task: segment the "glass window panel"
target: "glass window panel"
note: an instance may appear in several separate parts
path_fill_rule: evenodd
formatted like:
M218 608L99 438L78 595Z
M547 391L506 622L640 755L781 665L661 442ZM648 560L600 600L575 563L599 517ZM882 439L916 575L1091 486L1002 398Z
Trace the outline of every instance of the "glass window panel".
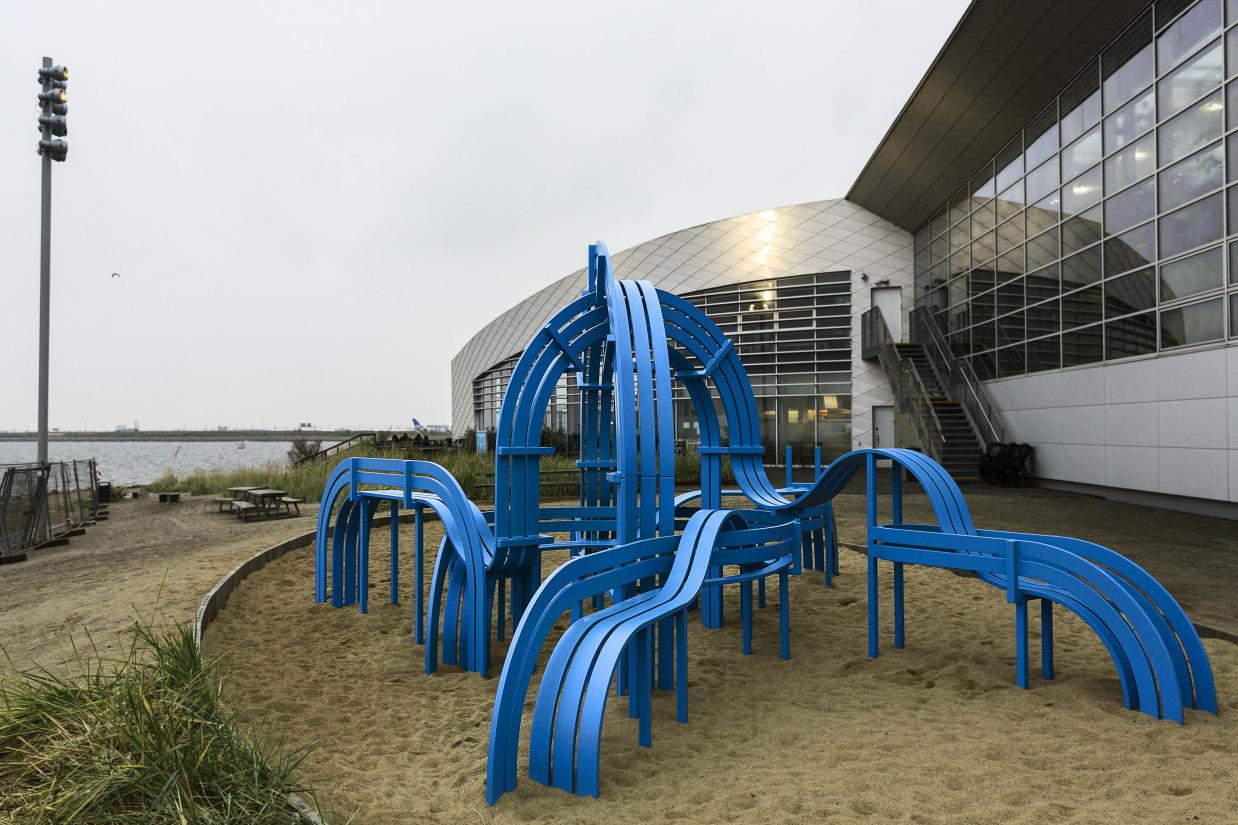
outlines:
M950 203L948 220L952 225L964 219L970 214L970 196L965 186L964 189L953 198Z
M1116 359L1142 355L1155 352L1157 348L1157 338L1156 315L1153 311L1140 315L1136 315L1108 322L1104 325L1106 354L1106 359Z
M1061 229L1062 256L1068 255L1101 240L1102 234L1101 206L1099 205L1083 213L1064 222Z
M1026 168L1033 168L1053 155L1058 148L1058 131L1056 111L1056 101L1035 116L1025 129L1025 162Z
M1099 203L1101 196L1101 167L1099 164L1063 186L1061 193L1062 209L1063 217L1079 214L1093 205Z
M1059 98L1059 105L1061 113L1061 138L1063 145L1068 144L1099 121L1101 109L1098 68L1095 60L1075 78L1061 94Z
M1158 64L1163 71L1194 51L1197 47L1222 28L1222 10L1220 0L1202 0L1198 4L1163 31L1157 39L1157 50ZM1159 6L1158 13L1162 13Z
M951 256L950 263L950 272L951 276L961 275L969 269L971 264L969 251L964 249Z
M1029 337L1035 337L1043 335L1056 333L1060 331L1060 319L1059 300L1055 299L1029 307L1026 312L1026 319L1027 333Z
M1024 203L1024 183L1021 179L1012 186L1003 191L997 198L996 203L997 217L998 221L1003 221L1019 213Z
M996 376L995 365L995 361L992 353L981 353L972 356L970 360L974 371L979 379L984 380L992 379Z
M1061 364L1060 350L1061 344L1059 336L1055 336L1027 342L1026 346L1027 372L1036 372L1060 368Z
M1238 186L1231 186L1228 190L1227 194L1228 202L1228 214L1229 230L1230 234L1238 233L1238 202Z
M1149 178L1141 183L1131 187L1108 199L1104 206L1104 224L1106 233L1115 234L1153 216L1155 212L1155 188L1153 179Z
M1158 112L1162 119L1179 111L1196 99L1221 83L1223 72L1223 52L1219 39L1216 44L1193 58L1158 82Z
M976 240L972 242L971 248L972 260L977 263L982 263L994 257L995 252L994 241L994 233L991 231L979 236Z
M1155 125L1156 120L1154 91L1150 88L1146 93L1127 104L1106 119L1104 125L1104 147L1106 152L1112 152L1128 144L1136 138L1148 131Z
M1026 181L1026 195L1028 202L1036 202L1057 188L1059 182L1058 175L1058 167L1055 160L1051 160L1028 174Z
M1158 129L1158 139L1159 157L1162 164L1169 163L1183 157L1219 136L1222 132L1223 106L1219 92L1191 107Z
M1061 264L1053 264L1028 274L1025 280L1026 288L1026 302L1033 303L1054 297L1061 291Z
M925 223L915 232L914 239L914 245L917 250L927 246L930 238L929 224Z
M1023 222L1016 218L1000 225L996 231L997 239L997 254L1003 254L1024 241Z
M1105 318L1112 318L1155 307L1156 303L1156 278L1154 269L1150 267L1105 282Z
M996 313L1000 316L1023 309L1024 303L1024 283L1021 278L998 286L996 297Z
M1207 342L1220 339L1224 334L1223 299L1215 299L1168 310L1161 311L1160 316L1161 349Z
M1238 292L1230 294L1229 298L1230 338L1238 337Z
M1154 223L1150 222L1104 241L1104 258L1105 274L1110 275L1118 274L1133 269L1149 265L1155 261L1155 236Z
M964 303L951 309L949 313L950 325L950 330L961 330L971 326L970 304Z
M1229 283L1232 285L1238 284L1238 240L1229 244Z
M944 236L940 236L932 240L930 247L931 258L934 264L946 260L950 254L948 238Z
M967 283L966 278L960 277L951 281L948 286L948 292L949 304L953 306L965 303L967 299Z
M1024 324L1024 316L1022 312L1017 312L1000 318L996 321L997 335L997 346L1004 346L1021 342L1025 339Z
M1165 211L1176 207L1222 185L1224 163L1222 143L1218 143L1179 162L1160 173L1158 187L1161 211Z
M1227 0L1226 5L1227 12L1226 15L1228 23L1233 24L1234 22L1238 22L1238 0Z
M1226 142L1227 163L1227 181L1233 181L1238 178L1238 133L1227 136ZM1238 88L1238 82L1235 82L1235 88Z
M996 177L996 189L1000 191L1005 189L1024 174L1022 142L1020 135L1000 151L995 159L995 167L998 171Z
M1227 128L1231 129L1238 125L1238 81L1233 81L1226 88L1226 95L1225 99Z
M1134 182L1151 175L1156 167L1154 135L1150 134L1106 159L1104 166L1105 186L1107 192L1115 192Z
M993 178L992 161L988 161L971 179L969 186L973 199L973 209L976 205L976 199L991 199L996 191Z
M951 229L949 233L950 246L952 253L968 249L970 245L970 236L966 223Z
M1149 11L1133 24L1110 46L1103 52L1101 60L1103 80L1102 86L1105 111L1112 111L1152 81L1154 74L1152 39L1152 19Z
M944 209L932 217L930 222L931 234L935 237L943 233L947 227L946 214Z
M980 324L972 328L972 342L973 350L980 351L993 348L995 341L995 330L993 321Z
M1026 216L1027 236L1036 235L1053 226L1058 222L1060 213L1060 195L1056 192L1027 209Z
M1035 271L1028 274L1025 280L1026 288L1026 300L1028 304L1057 296L1060 291L1060 264L1055 264Z
M974 196L975 209L971 217L971 233L973 238L977 237L986 231L993 228L996 224L993 197Z
M1016 277L1024 272L1024 252L1022 246L1017 248L998 258L996 267L997 279L999 283L1004 282Z
M1220 238L1223 234L1222 217L1223 210L1221 194L1217 193L1180 209L1161 218L1159 222L1159 244L1162 257L1169 257Z
M1025 358L1023 344L1004 348L997 351L998 377L1021 375L1025 372Z
M1063 333L1062 338L1062 367L1068 367L1097 362L1103 359L1103 340L1101 327L1097 325L1089 328Z
M1059 239L1058 230L1054 229L1029 240L1026 246L1027 254L1027 266L1029 270L1043 266L1059 258Z
M1061 171L1063 180L1069 180L1077 174L1090 167L1101 159L1102 153L1100 128L1095 128L1064 149L1061 154Z
M1101 277L1101 247L1097 245L1071 256L1063 259L1061 271L1062 289L1067 290L1099 281Z
M985 267L972 270L968 277L968 291L969 295L976 296L981 294L990 290L995 286L996 282L995 274L990 265Z
M1238 72L1238 30L1226 32L1226 78L1230 77Z
M1223 268L1223 254L1221 246L1168 263L1162 264L1160 268L1161 301L1165 302L1221 287L1224 281Z

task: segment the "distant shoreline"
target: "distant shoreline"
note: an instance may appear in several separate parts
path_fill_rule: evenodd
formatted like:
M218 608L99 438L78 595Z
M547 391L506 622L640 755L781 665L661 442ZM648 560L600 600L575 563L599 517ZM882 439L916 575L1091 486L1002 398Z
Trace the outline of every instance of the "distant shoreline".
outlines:
M225 431L151 430L134 432L120 431L93 431L55 432L49 433L49 441L60 442L116 441L121 442L251 441L289 441L300 439L331 441L344 440L364 430L231 430ZM0 433L0 442L22 442L35 441L38 435L33 432Z

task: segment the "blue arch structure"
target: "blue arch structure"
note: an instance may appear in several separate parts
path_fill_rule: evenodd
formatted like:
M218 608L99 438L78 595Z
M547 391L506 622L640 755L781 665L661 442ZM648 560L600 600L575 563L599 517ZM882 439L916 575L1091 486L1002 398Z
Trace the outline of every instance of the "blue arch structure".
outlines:
M699 606L703 625L722 624L722 584L742 582L746 650L751 618L751 582L772 575L780 575L783 648L787 652L785 574L804 566L824 570L827 586L838 565L832 501L861 470L868 480L869 655L878 656L879 562L892 564L895 647L905 644L904 567L911 563L963 571L1004 592L1015 608L1018 684L1028 687L1028 603L1041 602L1043 673L1051 678L1053 604L1075 613L1097 634L1114 661L1126 706L1182 723L1186 706L1216 712L1215 686L1206 653L1185 613L1153 577L1114 551L1078 539L977 529L956 482L932 459L909 450L856 450L835 460L809 484L776 486L768 476L753 390L733 344L701 310L645 281L616 279L604 244L589 246L588 286L539 330L517 361L503 397L496 436L494 511L483 514L444 469L430 462L355 458L343 460L328 480L318 518L315 594L317 601L367 610L370 526L376 510L386 503L392 510L392 603L398 599L397 516L401 507L416 511L414 639L425 644L427 674L442 660L487 675L497 596L498 638L504 639L507 612L515 624L492 715L486 798L491 804L514 787L521 717L535 664L556 618L569 611L573 622L553 647L533 704L529 772L534 779L577 793L597 795L600 733L608 692L628 696L628 713L640 720L640 744L651 745L649 710L651 689L676 689L680 721L686 721L687 612ZM554 451L540 444L544 415L555 388L566 373L581 392L580 494L578 507L544 507L539 500L540 460ZM686 387L700 427L701 488L675 496L672 386ZM428 604L422 603L423 514L429 509L445 530L434 564ZM914 480L929 498L936 524L903 523L903 475ZM892 520L878 523L876 460L893 461ZM541 556L548 549L569 549L571 558L542 582ZM722 509L722 496L739 494L753 506L740 512ZM738 489L723 490L723 460L727 458Z

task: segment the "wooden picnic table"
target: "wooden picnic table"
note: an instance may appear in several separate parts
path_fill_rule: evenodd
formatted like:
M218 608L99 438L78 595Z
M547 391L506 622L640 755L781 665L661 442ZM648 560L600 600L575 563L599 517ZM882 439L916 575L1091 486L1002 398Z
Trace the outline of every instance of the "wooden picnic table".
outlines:
M250 499L257 505L264 515L269 515L273 505L275 512L278 512L279 503L281 498L286 495L286 491L269 488L251 488L244 495Z
M231 487L227 488L227 492L233 495L234 498L243 498L245 494L253 490L262 488L238 486L236 487Z

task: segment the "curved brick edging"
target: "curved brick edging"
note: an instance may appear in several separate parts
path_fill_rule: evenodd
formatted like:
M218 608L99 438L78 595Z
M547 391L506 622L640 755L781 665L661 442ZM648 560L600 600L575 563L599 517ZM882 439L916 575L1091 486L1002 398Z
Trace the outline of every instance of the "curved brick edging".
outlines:
M262 550L229 571L208 593L200 604L195 617L193 629L195 646L200 650L205 629L218 615L238 585L252 573L290 552L313 544L318 531L314 530L294 537ZM297 794L289 794L289 801L298 811L298 815L313 825L324 825L315 808ZM390 516L374 519L372 524L374 528L390 525ZM412 522L415 517L412 513L400 514L400 521Z
M194 623L194 643L200 650L202 643L202 637L207 625L213 621L224 606L237 586L249 575L293 550L313 544L316 534L316 530L292 538L262 550L232 569L210 590L199 606Z

